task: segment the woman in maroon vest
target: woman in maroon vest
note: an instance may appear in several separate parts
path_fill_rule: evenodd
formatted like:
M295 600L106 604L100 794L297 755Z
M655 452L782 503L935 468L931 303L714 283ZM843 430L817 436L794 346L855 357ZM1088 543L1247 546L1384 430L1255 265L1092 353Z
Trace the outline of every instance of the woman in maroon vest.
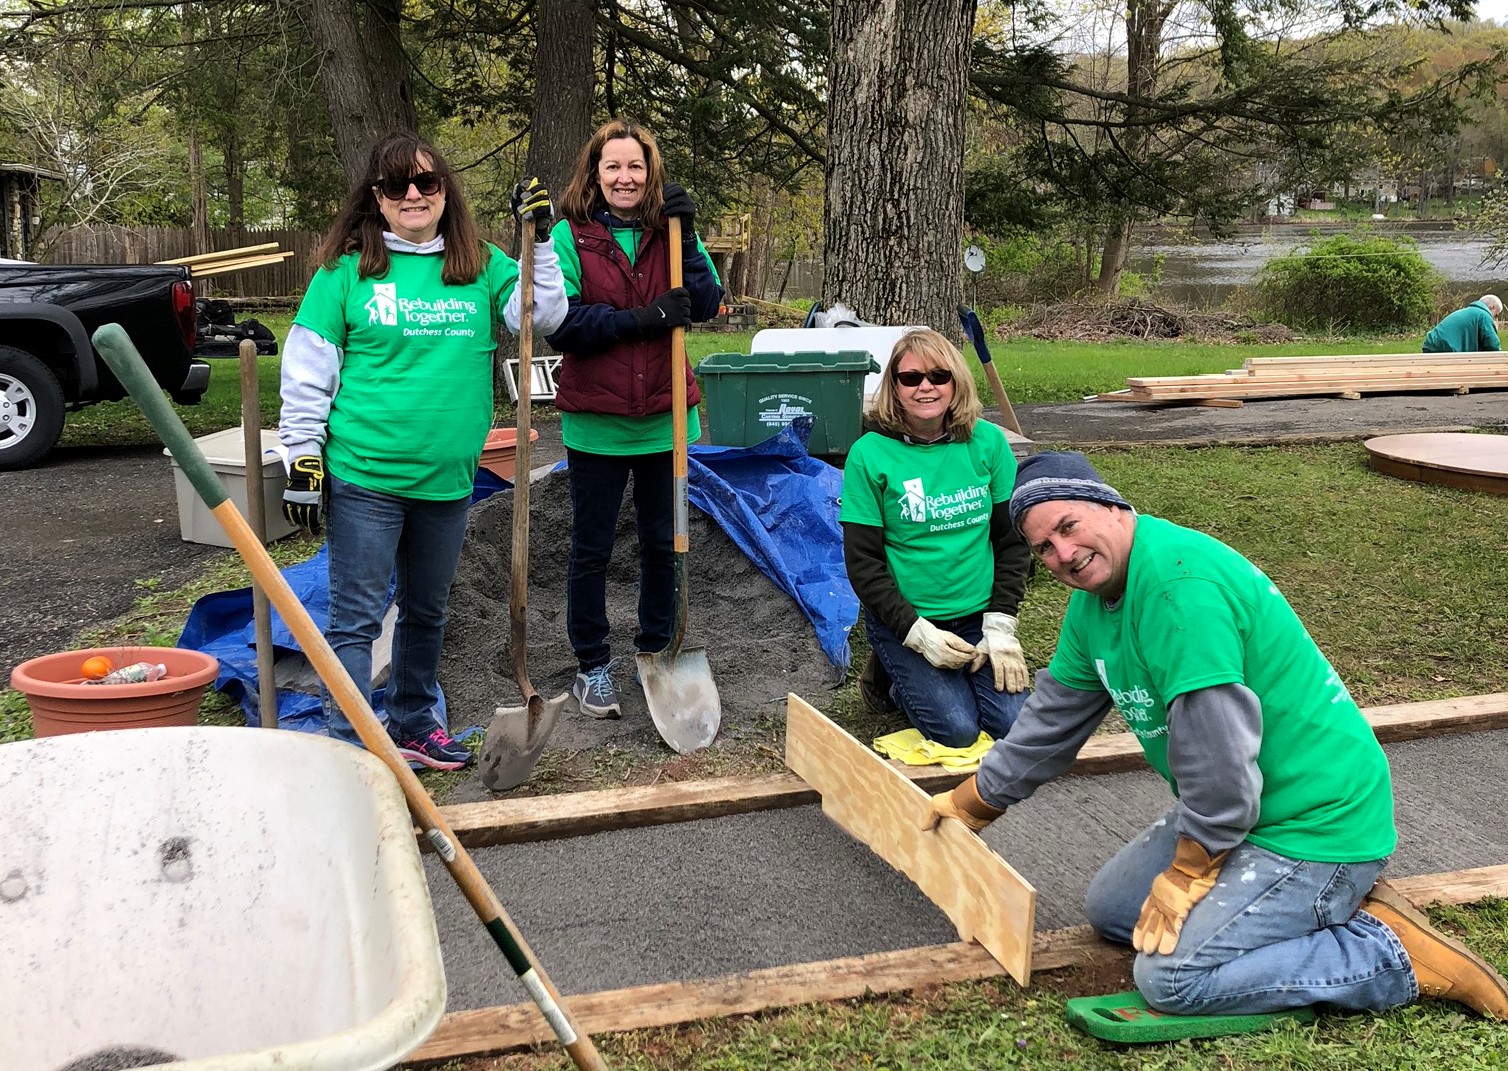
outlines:
M605 585L623 494L632 473L640 558L637 651L660 651L668 645L675 616L670 345L672 328L713 318L719 310L723 288L694 228L695 205L681 185L667 182L654 136L637 124L616 119L599 128L582 150L559 205L561 219L552 232L570 303L565 320L548 341L563 354L554 404L562 411L562 434L568 457L573 515L568 577L567 630L580 670L571 691L583 712L596 717L619 717L621 710L612 676ZM670 287L667 218L681 217L683 287ZM688 439L700 436L697 385L687 368Z

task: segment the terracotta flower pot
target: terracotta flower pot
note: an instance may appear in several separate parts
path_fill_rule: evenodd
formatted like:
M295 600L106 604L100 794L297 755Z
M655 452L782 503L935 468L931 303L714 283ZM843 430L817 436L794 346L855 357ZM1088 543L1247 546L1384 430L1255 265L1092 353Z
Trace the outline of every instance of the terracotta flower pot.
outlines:
M46 655L23 662L11 672L10 686L25 695L32 712L35 737L43 737L98 730L196 724L202 696L218 674L218 659L200 652L181 648L140 647L90 648ZM143 661L165 664L168 675L156 681L116 685L85 684L80 672L85 659L99 655L109 658L117 668Z
M479 466L512 483L515 479L516 463L516 437L517 433L515 428L500 428L492 431L486 439ZM529 439L531 443L538 439L538 430L530 428Z

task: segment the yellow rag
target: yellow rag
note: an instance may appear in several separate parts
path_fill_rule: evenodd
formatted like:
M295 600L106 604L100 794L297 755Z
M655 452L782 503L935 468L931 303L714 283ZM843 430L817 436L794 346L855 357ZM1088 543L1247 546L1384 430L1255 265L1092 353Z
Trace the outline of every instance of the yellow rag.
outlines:
M983 731L973 744L965 748L948 747L924 737L918 729L911 728L876 738L873 742L874 749L888 757L912 766L939 765L951 771L967 771L976 769L995 741Z

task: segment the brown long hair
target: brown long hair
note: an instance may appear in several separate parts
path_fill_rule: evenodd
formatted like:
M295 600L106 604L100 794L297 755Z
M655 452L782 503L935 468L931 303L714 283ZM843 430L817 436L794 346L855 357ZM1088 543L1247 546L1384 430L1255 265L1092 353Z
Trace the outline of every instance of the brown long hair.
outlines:
M954 394L943 420L943 430L959 441L968 441L982 413L982 407L972 373L958 349L938 332L928 329L916 329L905 333L895 344L872 407L867 415L871 423L895 434L908 433L906 415L896 388L896 378L902 358L911 353L919 358L924 369L945 368L953 373Z
M386 276L390 266L390 256L382 236L387 227L374 188L383 177L412 175L421 153L430 159L433 171L442 178L445 204L437 232L445 238L442 280L446 285L468 285L474 282L483 268L485 249L456 176L441 154L426 140L411 132L394 132L374 143L363 178L351 189L343 207L315 253L317 262L331 269L346 253L359 252L359 278Z
M579 224L590 222L593 212L607 208L597 176L597 171L605 144L609 141L624 138L634 139L641 147L645 158L645 186L640 206L640 221L646 230L659 229L663 224L663 192L665 173L660 151L653 135L643 126L628 120L614 119L600 126L593 134L579 154L570 178L559 200L561 216Z

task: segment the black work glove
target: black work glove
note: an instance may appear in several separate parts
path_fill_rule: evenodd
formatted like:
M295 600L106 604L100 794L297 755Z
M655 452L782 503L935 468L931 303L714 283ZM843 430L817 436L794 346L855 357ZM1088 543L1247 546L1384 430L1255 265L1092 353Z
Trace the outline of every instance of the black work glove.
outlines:
M682 185L675 183L667 183L663 191L663 212L666 217L680 217L682 222L683 240L692 236L696 206Z
M302 455L291 462L283 497L282 511L289 523L317 534L321 529L321 519L325 473L322 457L313 455Z
M515 218L521 221L533 220L535 242L542 242L548 240L553 222L553 208L548 191L539 178L530 177L514 186L510 199L510 207Z
M628 310L633 317L636 329L643 335L669 331L676 327L689 327L691 323L691 300L689 292L685 287L676 287L666 292L649 305Z

